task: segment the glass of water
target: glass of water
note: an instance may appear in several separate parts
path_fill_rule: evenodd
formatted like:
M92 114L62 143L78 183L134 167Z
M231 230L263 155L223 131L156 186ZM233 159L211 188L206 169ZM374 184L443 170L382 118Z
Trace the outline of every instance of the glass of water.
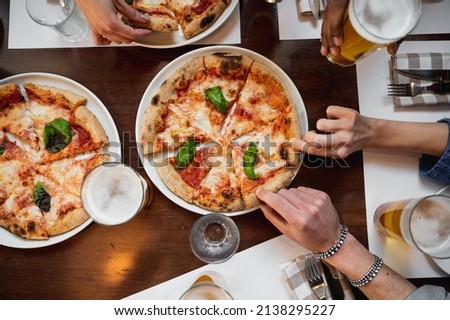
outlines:
M31 19L40 25L50 27L61 34L66 41L73 42L77 42L83 39L87 35L89 28L88 24L83 15L76 5L75 0L26 0L26 9Z
M195 222L191 230L190 237L190 246L195 256L204 262L209 263L221 263L231 258L238 248L240 241L240 236L239 231L233 220L229 217L225 215L217 213L211 213L202 217Z

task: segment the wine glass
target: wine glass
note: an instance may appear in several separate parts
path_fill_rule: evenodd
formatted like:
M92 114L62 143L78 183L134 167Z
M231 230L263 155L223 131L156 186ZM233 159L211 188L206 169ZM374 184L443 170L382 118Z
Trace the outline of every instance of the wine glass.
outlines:
M191 230L190 237L190 243L191 249L195 256L204 262L209 263L221 263L231 258L238 248L240 241L240 236L239 231L233 220L229 217L223 214L215 213L211 213L202 217L195 222Z

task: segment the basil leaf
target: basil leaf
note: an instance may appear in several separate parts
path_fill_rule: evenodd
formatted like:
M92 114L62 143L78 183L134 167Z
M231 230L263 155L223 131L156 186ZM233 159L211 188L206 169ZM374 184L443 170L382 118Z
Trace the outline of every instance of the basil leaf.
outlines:
M220 87L219 86L215 86L204 91L206 100L212 102L219 111L225 114L230 103L230 102L226 100Z
M175 169L177 170L181 169L186 168L189 163L194 157L196 152L196 148L194 139L192 138L191 138L181 147L176 155L175 162Z
M51 203L51 198L49 194L43 185L40 181L38 181L34 189L33 195L33 199L35 203L39 208L45 212L51 211L50 210L51 206L50 201Z
M6 150L6 147L2 144L0 144L0 156L3 155Z
M249 179L252 180L256 180L259 178L258 177L254 170L254 166L257 158L257 155L258 151L257 146L254 142L250 142L247 149L244 154L243 159L243 168L244 172Z
M133 4L133 0L125 0L126 3L130 5Z
M62 118L58 118L50 122L45 126L43 135L44 139L44 144L47 150L51 153L55 153L60 151L66 147L71 141L72 137L71 129L70 125L67 120Z

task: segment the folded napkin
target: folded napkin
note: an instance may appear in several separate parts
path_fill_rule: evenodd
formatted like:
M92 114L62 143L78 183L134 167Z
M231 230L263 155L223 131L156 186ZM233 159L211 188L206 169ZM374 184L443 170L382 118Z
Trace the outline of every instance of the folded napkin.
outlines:
M306 273L304 268L305 264L305 255L302 255L295 258L285 262L280 265L282 274L293 298L299 300L316 300L317 298L313 294L307 282L306 277ZM341 272L337 271L337 276L344 292L344 300L354 300L354 296L352 291L346 278ZM327 290L327 297L331 297L329 289L327 284L326 290ZM322 275L326 285L327 283L326 278Z
M406 53L404 54L399 54L391 57L390 66L391 83L397 84L398 83L402 83L415 82L421 85L430 85L432 82L424 80L413 79L400 75L392 69L430 69L441 70L450 69L450 53ZM394 105L398 107L409 106L425 105L450 104L450 93L437 95L430 93L425 93L412 97L393 97Z
M302 16L306 16L313 15L312 9L311 6L311 1L309 0L297 0L299 14ZM322 16L322 14L325 9L327 1L325 0L319 0L319 14L321 18Z

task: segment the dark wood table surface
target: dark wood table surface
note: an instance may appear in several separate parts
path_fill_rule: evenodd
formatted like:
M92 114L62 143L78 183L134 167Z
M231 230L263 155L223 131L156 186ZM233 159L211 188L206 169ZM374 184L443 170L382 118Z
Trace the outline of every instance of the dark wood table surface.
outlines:
M205 265L190 252L188 238L191 226L199 216L176 205L156 189L152 204L131 221L120 226L108 227L93 223L76 236L55 245L36 249L18 249L0 246L0 299L120 299ZM118 128L123 148L123 161L145 174L136 152L135 121L139 102L150 81L168 63L183 54L200 47L195 45L171 49L152 49L141 47L108 47L53 49L8 49L9 0L0 0L0 78L27 72L45 72L57 74L73 79L91 90L108 108ZM237 45L262 54L280 66L289 76L298 88L306 106L310 128L315 128L316 121L324 116L327 105L334 104L358 108L358 96L355 67L342 68L332 65L319 54L319 40L279 41L276 5L267 4L260 0L240 0L241 44ZM362 243L367 246L366 220L362 153L358 152L345 159L346 165L336 160L308 157L291 186L306 186L322 190L329 194L343 221ZM233 218L241 232L240 251L280 235L279 231L258 211ZM450 291L450 277L435 279L412 279L416 285L427 283L443 285ZM450 34L408 37L412 39L450 40ZM356 291L356 297L363 299L363 295Z

